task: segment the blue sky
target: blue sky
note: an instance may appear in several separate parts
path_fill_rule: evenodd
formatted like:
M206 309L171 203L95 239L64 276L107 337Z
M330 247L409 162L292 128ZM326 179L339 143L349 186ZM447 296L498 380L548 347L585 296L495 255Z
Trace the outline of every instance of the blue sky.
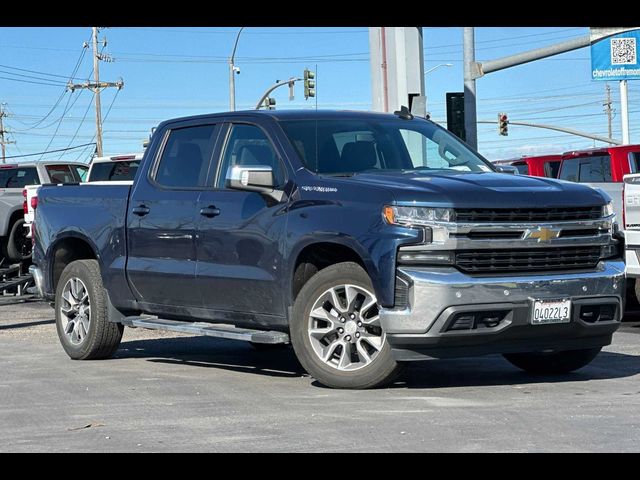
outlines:
M228 57L237 28L120 27L103 29L100 36L108 39L105 50L115 61L100 64L101 79L110 82L122 77L126 86L116 95L116 89L106 89L102 95L103 116L110 112L104 123L104 154L139 151L153 126L170 117L228 110ZM91 28L15 28L0 28L0 103L6 103L9 115L4 124L16 144L7 145L7 156L18 155L75 146L93 141L95 126L91 92L63 93L64 85L81 57L75 82L84 80L93 72L90 51L81 56L83 42L90 40ZM301 75L306 66L317 71L318 108L371 109L371 99L368 30L364 27L283 28L247 27L241 36L235 60L242 73L236 77L237 109L252 108L265 89L275 81ZM495 120L499 112L506 112L510 119L565 126L601 135L607 135L607 118L603 110L605 82L591 82L589 48L582 49L488 75L478 81L478 119ZM442 63L453 63L451 68L440 67L426 76L428 108L434 120L445 123L445 92L462 90L462 28L425 28L424 32L425 70ZM572 149L594 147L594 141L553 131L510 125L508 137L499 137L495 124L478 126L480 152L491 159L508 158L526 153L557 153ZM480 62L588 34L587 27L521 28L485 28L476 28L476 57ZM640 82L629 81L631 141L640 142ZM309 108L315 105L313 98L305 102L301 86L297 86L295 101L289 102L286 86L275 95L278 108ZM614 108L613 137L621 138L618 82L610 82ZM91 147L65 152L63 159L88 161ZM41 158L58 158L60 154L47 154ZM42 121L59 99L56 108Z

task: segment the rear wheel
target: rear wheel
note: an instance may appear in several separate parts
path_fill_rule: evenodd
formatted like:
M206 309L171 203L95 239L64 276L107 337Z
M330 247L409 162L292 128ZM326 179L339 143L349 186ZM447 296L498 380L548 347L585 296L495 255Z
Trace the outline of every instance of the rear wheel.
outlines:
M542 352L507 354L503 356L511 363L521 369L530 373L541 374L547 374L568 373L581 368L589 364L600 352L601 348L594 348L590 349L576 350L546 353Z
M79 260L71 263L64 269L58 282L55 299L56 325L57 331L61 344L70 358L83 360L108 358L117 350L122 337L124 325L108 321L107 301L97 261L93 260Z
M301 289L295 301L290 327L291 341L297 356L305 370L323 384L335 388L361 389L382 386L395 378L399 371L399 364L392 358L391 350L380 324L379 309L370 278L358 263L344 262L325 268L313 276Z
M31 257L31 242L29 238L27 238L27 232L24 226L24 218L16 218L11 224L8 235L4 242L2 242L3 252L6 259L11 262L18 262L26 260Z

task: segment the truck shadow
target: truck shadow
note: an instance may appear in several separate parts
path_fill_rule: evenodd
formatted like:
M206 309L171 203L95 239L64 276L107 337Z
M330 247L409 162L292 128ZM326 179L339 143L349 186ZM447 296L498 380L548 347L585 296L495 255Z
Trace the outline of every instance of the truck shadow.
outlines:
M393 384L390 388L408 388L412 389L427 388L444 388L511 385L520 385L548 383L574 382L611 379L629 377L640 374L640 356L608 352L602 352L587 366L574 372L566 374L530 374L515 367L499 355L494 355L457 359L437 360L408 364L399 380Z
M297 360L292 348L288 346L257 349L244 341L226 340L198 336L194 337L180 337L152 339L146 340L123 341L113 358L143 358L150 362L221 369L277 377L301 377L307 374Z
M602 351L590 365L570 374L546 375L535 375L524 372L511 365L499 355L454 359L433 360L407 364L403 373L389 388L414 389L537 384L543 383L574 382L623 378L640 374L640 356ZM114 358L140 358L156 363L211 368L275 377L294 378L307 375L297 360L292 347L258 350L245 342L201 337L174 337L123 342ZM312 385L321 388L326 388L314 379Z

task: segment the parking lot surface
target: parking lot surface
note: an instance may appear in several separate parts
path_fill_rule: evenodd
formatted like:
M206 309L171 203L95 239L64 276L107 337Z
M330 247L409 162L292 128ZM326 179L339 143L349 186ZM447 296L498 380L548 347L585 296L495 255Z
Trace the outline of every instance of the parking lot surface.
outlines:
M241 342L127 328L120 348L111 361L71 361L58 343L51 307L37 302L0 306L0 452L60 451L81 452L124 451L323 451L346 452L430 451L478 452L491 451L580 451L599 452L640 450L640 321L625 322L608 347L588 367L569 375L535 376L521 372L498 356L423 362L409 365L402 377L389 388L365 391L330 390L321 386L303 372L291 348L263 352Z

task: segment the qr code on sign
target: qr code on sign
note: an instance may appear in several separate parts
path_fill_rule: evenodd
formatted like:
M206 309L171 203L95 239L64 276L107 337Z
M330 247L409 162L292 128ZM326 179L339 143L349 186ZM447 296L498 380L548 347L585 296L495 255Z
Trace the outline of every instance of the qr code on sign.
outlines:
M636 38L613 38L611 41L611 61L612 65L627 64L637 64L637 57Z

